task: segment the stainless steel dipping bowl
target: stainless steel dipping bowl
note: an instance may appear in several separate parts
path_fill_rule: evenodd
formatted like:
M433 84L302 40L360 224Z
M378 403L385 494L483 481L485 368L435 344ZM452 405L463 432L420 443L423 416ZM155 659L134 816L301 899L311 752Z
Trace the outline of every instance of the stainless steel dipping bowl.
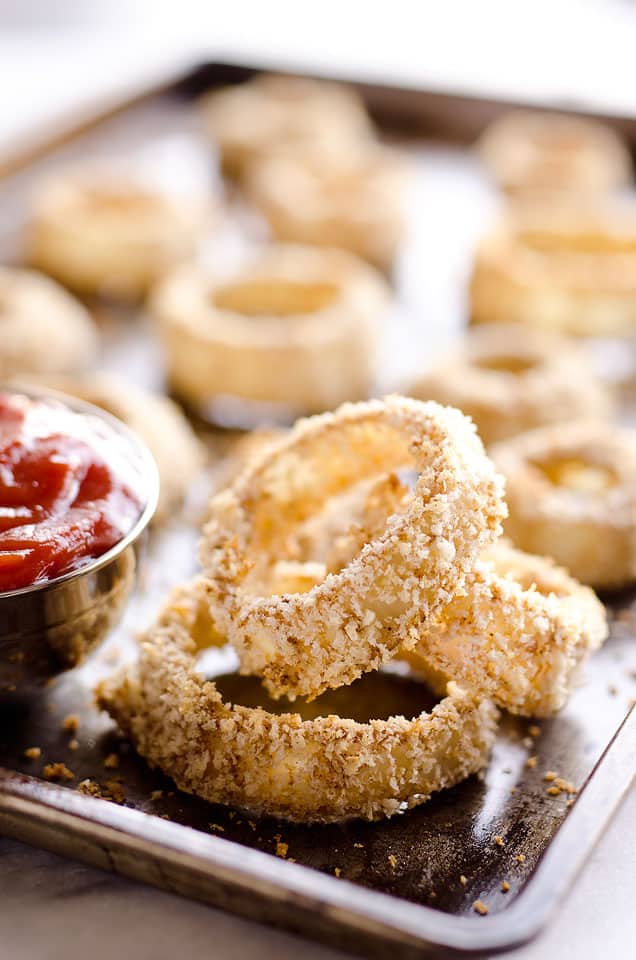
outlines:
M139 488L146 501L141 514L127 535L111 549L98 558L87 562L76 570L49 581L8 592L0 592L0 701L30 698L55 676L79 664L119 621L137 579L140 551L147 527L156 509L159 487L159 479L155 462L143 442L122 423L98 407L54 391L26 388L14 385L0 388L0 392L22 394L38 400L58 401L77 412L91 415L107 422L123 441L129 461L139 475Z

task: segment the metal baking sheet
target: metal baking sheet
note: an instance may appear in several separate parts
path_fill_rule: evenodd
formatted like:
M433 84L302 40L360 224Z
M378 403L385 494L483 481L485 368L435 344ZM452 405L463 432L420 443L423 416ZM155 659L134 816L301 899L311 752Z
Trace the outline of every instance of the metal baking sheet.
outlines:
M534 936L562 896L633 779L636 768L636 716L627 714L636 692L636 605L633 592L611 598L612 637L588 667L587 680L560 717L537 724L505 716L487 772L433 798L423 807L384 823L302 826L251 817L180 794L165 777L148 769L93 704L94 682L132 653L135 632L149 623L166 591L193 571L204 481L180 516L153 534L142 584L118 630L84 667L61 678L33 705L4 704L0 714L0 829L21 839L252 917L368 953L394 948L404 954L501 950ZM400 301L387 334L387 363L379 389L399 383L414 355L429 357L463 322L462 290L471 248L496 200L464 147L409 137L417 169L413 189L411 234L395 276ZM228 77L227 69L208 65L182 81L134 102L22 165L0 184L0 245L3 258L19 260L20 235L32 182L53 165L120 156L186 184L192 176L210 176L209 154L191 109L191 97L205 85ZM422 687L397 671L368 675L349 688L325 695L306 708L308 717L327 710L362 719L399 713L414 715L433 701ZM162 385L160 355L143 318L102 306L98 310L104 334L104 363L142 384ZM281 710L267 699L257 681L236 676L231 652L213 653L205 666L230 700ZM236 216L211 239L211 249L222 253L242 242L242 211L236 206ZM545 771L553 770L580 789L575 802L546 793ZM57 785L41 778L45 764L64 762L74 778ZM102 798L88 797L76 789L86 779L98 785ZM206 439L217 448L231 439L208 430ZM476 916L471 905L479 898L489 906L488 916ZM599 352L611 367L615 353L607 343ZM78 730L64 728L68 715L78 716ZM40 757L28 760L23 751L39 746ZM408 93L412 120L418 97ZM450 114L440 129L453 127Z

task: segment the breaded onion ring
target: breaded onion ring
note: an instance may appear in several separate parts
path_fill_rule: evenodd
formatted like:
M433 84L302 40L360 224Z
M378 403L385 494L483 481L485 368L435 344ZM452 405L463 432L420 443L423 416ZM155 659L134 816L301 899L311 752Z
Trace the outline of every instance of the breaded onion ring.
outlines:
M275 238L280 241L338 247L351 251L386 272L390 271L405 232L405 204L406 165L402 156L395 151L379 146L351 151L344 157L329 160L299 151L277 151L250 168L246 180L246 189L251 200L267 220Z
M529 555L499 542L483 554L473 573L467 577L463 595L454 599L445 610L443 620L431 627L414 650L405 651L404 658L438 690L441 677L446 681L451 676L459 683L514 713L526 716L551 716L565 705L579 676L582 662L606 640L608 629L605 609L591 589L580 584L549 559Z
M212 140L219 148L224 172L229 176L241 178L250 164L282 146L294 146L307 152L318 151L320 156L345 153L360 141L372 140L373 130L361 98L351 88L336 84L289 76L261 75L247 83L220 89L205 95L199 100L203 122Z
M587 356L582 347L555 333L495 324L472 329L450 354L409 387L408 394L424 400L432 400L457 407L474 420L483 441L487 445L544 424L591 416L602 417L611 415L613 406L609 391L594 374Z
M588 119L572 116L547 113L518 111L504 114L489 126L478 142L478 152L489 171L502 189L514 194L526 191L552 191L562 193L604 193L625 185L631 178L632 170L629 152L620 137L609 127Z
M307 822L386 817L422 803L435 791L451 786L485 766L495 733L496 709L487 701L478 699L450 683L447 696L430 712L409 720L401 716L361 723L331 715L304 721L298 713L276 714L225 702L213 682L206 681L196 669L197 642L191 637L192 623L201 615L196 585L179 594L144 640L138 662L128 674L100 685L99 701L131 739L138 752L175 781L180 789L210 801L234 805L251 812Z
M527 551L551 556L581 581L597 587L616 587L636 579L636 434L632 431L600 422L584 421L565 425L544 427L495 446L491 450L493 459L506 477L509 514L506 531L516 545Z
M499 535L504 509L501 484L470 422L456 410L391 396L387 400L343 406L338 411L298 423L291 434L250 465L232 487L214 497L201 548L212 617L237 650L243 672L259 675L273 696L316 696L327 688L343 685L392 658L401 645L415 646L423 629L436 618L460 589L479 552ZM275 564L289 558L295 532L333 497L351 488L364 476L380 475L404 467L415 467L419 476L402 512L389 518L385 529L344 567L304 594L275 594Z
M550 209L539 206L531 208L525 204L514 209L481 243L477 251L471 283L471 322L476 323L522 323L578 335L617 335L631 333L636 327L636 212L628 205L587 206L583 208L562 204Z
M0 380L25 374L38 373L57 373L76 370L88 365L96 355L98 343L97 333L88 311L68 293L51 280L33 271L0 267Z
M171 267L193 256L202 232L205 205L182 198L178 198L130 179L114 178L113 174L94 172L63 174L42 184L36 196L27 238L26 256L29 261L67 286L83 294L103 294L123 299L137 299Z
M175 392L195 407L207 412L221 397L271 405L282 419L329 409L345 400L365 399L369 394L375 371L376 342L380 319L388 306L389 290L382 277L366 264L344 251L292 246L275 246L265 249L227 279L214 278L196 268L183 268L168 276L155 292L151 305L166 352L169 379Z
M203 468L205 456L203 446L179 406L167 397L144 389L104 370L86 376L46 378L46 385L100 407L123 422L145 442L156 462L160 480L159 499L153 522L166 521L186 496L189 486ZM44 378L39 378L41 384Z

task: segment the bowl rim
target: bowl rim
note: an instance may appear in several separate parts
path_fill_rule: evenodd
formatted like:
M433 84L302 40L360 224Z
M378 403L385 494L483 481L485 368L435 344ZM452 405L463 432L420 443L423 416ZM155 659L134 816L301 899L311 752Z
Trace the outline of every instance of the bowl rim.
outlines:
M99 406L52 388L36 386L16 380L9 383L0 382L0 393L26 396L35 400L50 400L59 402L75 412L98 417L105 422L134 449L138 458L146 496L145 505L131 529L116 544L103 554L81 565L77 568L52 579L42 581L9 591L0 591L0 602L7 599L54 589L61 585L99 571L118 557L137 540L148 525L156 510L159 496L160 480L156 462L145 442L122 421Z

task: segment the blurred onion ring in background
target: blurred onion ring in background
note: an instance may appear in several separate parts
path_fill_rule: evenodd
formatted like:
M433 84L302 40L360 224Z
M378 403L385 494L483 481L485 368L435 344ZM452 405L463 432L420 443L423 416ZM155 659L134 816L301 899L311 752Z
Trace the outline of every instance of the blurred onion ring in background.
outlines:
M505 476L510 515L505 530L517 546L530 552L551 556L582 582L601 588L614 588L636 580L636 431L601 422L581 421L574 423L544 427L497 445L491 449L492 457Z
M557 194L588 194L609 192L625 185L631 180L632 168L629 151L618 135L609 126L581 117L549 113L516 111L504 114L490 125L478 141L478 152L485 165L500 187L511 194L536 191L552 191Z
M551 331L493 324L473 328L451 351L408 388L409 395L457 407L473 419L484 443L488 445L544 424L591 416L601 418L611 416L614 407L609 389L594 374L589 358L583 347Z

